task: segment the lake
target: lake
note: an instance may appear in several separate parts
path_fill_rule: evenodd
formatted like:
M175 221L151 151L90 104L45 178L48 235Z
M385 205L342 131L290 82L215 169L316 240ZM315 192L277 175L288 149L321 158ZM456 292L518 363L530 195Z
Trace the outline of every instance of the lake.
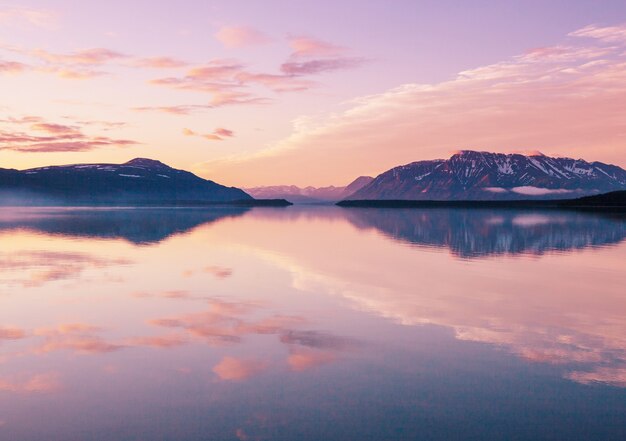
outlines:
M0 208L0 440L8 440L524 440L626 440L626 216L561 211L437 209L381 209L295 206L283 208L74 208Z

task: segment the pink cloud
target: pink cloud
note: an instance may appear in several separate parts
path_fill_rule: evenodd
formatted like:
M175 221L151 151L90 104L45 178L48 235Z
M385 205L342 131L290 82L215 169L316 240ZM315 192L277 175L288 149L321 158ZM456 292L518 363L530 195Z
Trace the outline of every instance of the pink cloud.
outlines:
M570 33L569 36L576 37L595 39L610 43L626 43L626 25L610 26L606 26L590 25Z
M143 346L157 348L170 348L185 345L187 341L184 336L176 335L168 335L162 336L139 337L131 339L127 342L128 345L135 346Z
M172 106L153 106L135 107L131 109L139 112L159 112L174 115L180 115L178 116L188 115L194 112L204 110L211 109L214 107L210 105L176 105Z
M48 373L34 375L28 378L6 379L0 378L0 391L5 391L17 393L47 393L54 392L62 388L57 374Z
M18 62L4 61L0 60L0 73L20 73L26 70L27 66L25 64Z
M178 68L187 66L189 64L184 61L169 57L165 57L150 57L137 59L133 64L138 67L153 68L157 69L166 68Z
M354 68L359 66L365 61L359 58L347 58L318 59L305 61L291 61L281 64L281 71L288 75L311 75L326 72Z
M74 127L69 126L60 124L50 123L38 122L31 125L31 129L37 131L42 131L53 134L74 135L81 136L79 131Z
M77 51L67 54L55 54L41 49L37 49L30 51L31 55L47 62L68 65L101 65L110 61L125 58L128 56L119 52L104 48L94 48Z
M292 75L266 74L260 73L240 72L235 78L243 83L241 84L252 83L260 84L275 92L287 92L304 91L312 88L316 83L312 82L312 81L299 78L296 78Z
M334 353L300 349L289 354L287 361L291 369L295 371L302 371L330 363L336 360L336 356Z
M195 136L202 137L208 140L217 141L222 141L226 137L230 137L234 136L234 132L230 130L222 128L218 128L213 131L213 133L205 134L201 134L194 131L188 128L183 128L183 135L188 136ZM206 272L210 272L212 269L219 272L221 270L217 267L208 267Z
M124 345L111 343L106 341L96 334L99 330L99 328L89 325L79 323L63 324L55 328L43 328L35 330L34 334L44 338L44 342L34 350L35 352L44 353L62 350L69 350L76 353L89 354L107 353L122 349Z
M0 340L16 340L24 338L26 335L25 331L18 328L10 327L0 327Z
M234 132L231 130L223 128L217 128L214 130L214 134L215 134L222 137L232 137L234 136ZM224 268L218 268L221 270Z
M6 8L0 9L0 23L4 25L20 26L25 25L46 29L52 29L56 27L57 23L57 15L49 10L24 7L10 7Z
M47 71L56 73L58 77L65 79L72 80L82 80L91 79L107 75L106 72L90 70L57 69L52 70L48 69L44 69Z
M102 147L123 147L137 144L136 141L125 139L117 139L105 136L86 135L77 125L69 125L47 122L37 117L28 117L23 119L9 119L0 121L0 150L9 150L21 152L58 152L87 151ZM82 125L101 125L100 122L91 123L82 121ZM24 132L23 125L27 125L32 132ZM9 130L2 129L2 125L9 126ZM111 128L111 125L106 125L106 128Z
M503 152L518 150L539 149L550 155L567 149L569 155L625 165L624 138L626 131L623 115L623 104L626 100L626 41L620 42L623 26L618 29L594 28L593 34L612 41L608 46L604 40L570 37L565 44L533 50L500 62L464 71L451 80L432 84L407 84L376 94L355 99L349 109L323 117L307 118L307 124L295 124L292 135L260 152L212 161L197 168L217 179L228 180L237 179L244 186L289 182L298 185L329 185L350 180L353 176L378 174L392 167L421 159L443 158L461 146ZM320 171L321 181L311 182L299 172L304 167ZM393 145L392 154L380 145ZM588 30L571 35L589 34ZM251 179L241 181L243 175Z
M291 47L293 51L292 57L332 57L340 55L346 52L345 48L313 38L307 37L293 37L289 39L290 48Z
M271 41L269 37L256 29L246 26L224 26L214 35L226 48L238 48L265 44Z
M268 366L267 362L251 359L245 359L226 356L218 364L213 367L213 371L221 380L232 381L238 381L247 379L264 371Z

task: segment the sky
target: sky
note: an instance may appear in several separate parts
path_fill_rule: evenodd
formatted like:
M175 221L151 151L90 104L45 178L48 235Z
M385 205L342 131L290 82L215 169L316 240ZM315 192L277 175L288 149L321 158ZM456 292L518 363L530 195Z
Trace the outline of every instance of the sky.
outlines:
M545 154L597 160L626 167L626 1L508 1L353 0L179 1L124 1L90 2L66 0L0 2L0 167L21 169L56 164L107 162L120 163L136 157L154 158L224 184L242 187L265 185L346 185L359 175L377 175L392 167L419 160L449 157L457 149L471 149L504 152L540 151Z

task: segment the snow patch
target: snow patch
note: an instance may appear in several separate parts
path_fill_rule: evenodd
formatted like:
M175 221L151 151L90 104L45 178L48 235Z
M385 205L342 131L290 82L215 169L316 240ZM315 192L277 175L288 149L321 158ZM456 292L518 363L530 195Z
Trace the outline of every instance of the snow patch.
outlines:
M497 162L498 172L501 174L510 175L514 174L514 173L511 162L507 159L505 163Z

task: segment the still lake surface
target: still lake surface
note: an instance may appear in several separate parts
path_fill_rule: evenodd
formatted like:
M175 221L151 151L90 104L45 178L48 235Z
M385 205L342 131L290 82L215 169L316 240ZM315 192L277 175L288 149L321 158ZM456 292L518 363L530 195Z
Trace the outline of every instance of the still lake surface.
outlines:
M114 209L0 208L0 440L11 440L503 440L626 440L626 216L546 211L435 209L385 210L295 206L286 208Z

